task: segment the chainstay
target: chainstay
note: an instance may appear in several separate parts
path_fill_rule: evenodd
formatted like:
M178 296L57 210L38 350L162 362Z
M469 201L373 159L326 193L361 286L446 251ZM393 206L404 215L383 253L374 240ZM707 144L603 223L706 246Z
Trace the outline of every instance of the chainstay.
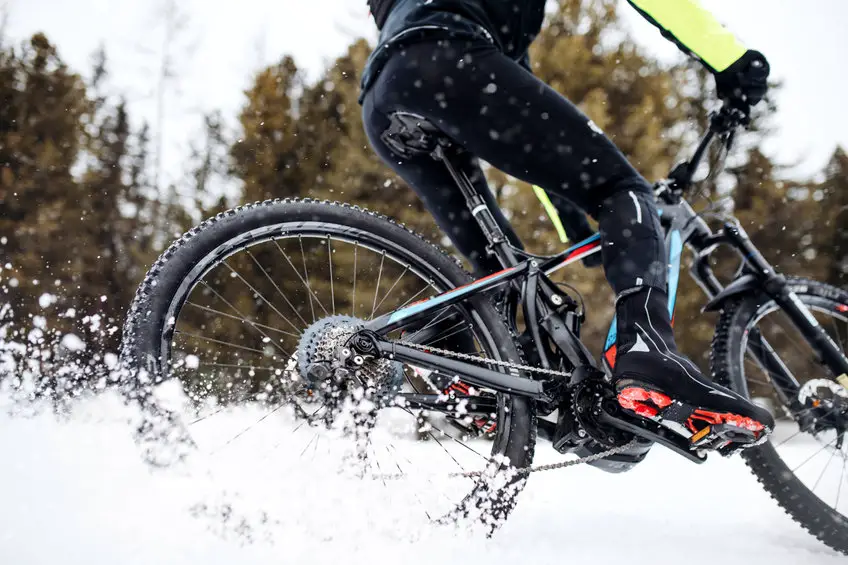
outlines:
M415 349L448 357L480 364L487 364L516 370L562 377L570 377L571 373L527 365L503 361L484 358L471 354L455 352L450 350L410 342L398 341L397 344L406 346Z
M533 473L565 468L583 464L587 464L623 452L637 445L638 438L635 438L626 444L609 449L605 451L576 459L561 462L528 467L514 470L517 476L526 476ZM477 478L487 473L486 469L478 471L457 472L445 474L445 478ZM414 475L399 473L393 474L384 474L370 475L373 480L398 480L408 478L414 478Z

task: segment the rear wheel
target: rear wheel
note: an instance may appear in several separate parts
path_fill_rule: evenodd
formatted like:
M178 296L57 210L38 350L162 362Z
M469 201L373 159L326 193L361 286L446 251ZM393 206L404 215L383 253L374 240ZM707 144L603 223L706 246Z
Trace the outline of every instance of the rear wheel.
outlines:
M712 359L714 380L746 396L765 402L773 409L777 424L774 432L765 444L745 450L742 455L763 486L794 519L819 539L834 549L848 554L848 409L848 391L819 360L811 347L775 302L767 295L750 295L730 304L723 310L713 343ZM844 352L848 346L848 291L805 279L790 279L789 286ZM757 343L767 344L800 384L800 390L789 398L778 391L773 371L757 363L748 347Z
M463 406L487 405L487 413L449 414L412 408L402 400L408 394L442 394L451 377L396 363L375 368L374 375L390 375L381 386L395 397L372 408L365 438L349 433L329 416L336 408L304 374L305 356L321 356L329 334L469 282L471 277L441 250L386 218L350 206L323 202L289 200L258 203L226 212L193 229L174 244L151 269L137 293L124 333L123 360L133 375L127 380L128 392L156 411L154 388L160 383L177 381L188 396L191 414L182 418L193 439L204 449L203 426L242 407L257 417L245 422L245 410L237 414L242 422L225 433L216 425L213 441L220 450L250 432L273 429L275 445L290 449L302 468L318 462L322 471L298 472L298 477L326 476L327 469L349 467L352 442L368 476L420 479L397 508L420 506L429 520L448 515L468 515L493 525L505 518L525 480L510 470L531 465L537 428L532 401L502 393L458 387L452 392ZM522 361L511 333L489 301L482 297L445 308L424 324L395 330L389 337L515 363ZM447 475L487 470L486 478Z

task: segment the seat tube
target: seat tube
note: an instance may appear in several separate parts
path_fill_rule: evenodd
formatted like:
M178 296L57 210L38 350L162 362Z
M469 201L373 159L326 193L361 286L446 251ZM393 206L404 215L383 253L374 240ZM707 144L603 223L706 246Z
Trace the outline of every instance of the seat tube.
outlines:
M505 235L492 214L484 199L475 188L464 172L454 165L450 157L442 146L438 146L434 152L434 156L443 162L465 198L468 209L482 230L491 248L504 266L509 267L517 265L518 261Z

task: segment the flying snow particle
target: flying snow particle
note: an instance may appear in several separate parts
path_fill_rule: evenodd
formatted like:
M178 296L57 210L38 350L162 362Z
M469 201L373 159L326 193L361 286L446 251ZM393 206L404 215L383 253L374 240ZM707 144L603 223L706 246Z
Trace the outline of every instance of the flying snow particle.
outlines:
M185 366L189 369L197 369L199 366L199 358L194 355L188 355L185 359Z
M41 308L47 308L56 302L56 296L48 293L45 293L40 296L38 301Z
M71 351L81 351L85 350L86 346L84 342L79 337L72 333L63 335L61 342L62 346Z
M113 369L117 366L118 362L118 358L116 354L112 353L106 353L104 356L104 363L108 369Z

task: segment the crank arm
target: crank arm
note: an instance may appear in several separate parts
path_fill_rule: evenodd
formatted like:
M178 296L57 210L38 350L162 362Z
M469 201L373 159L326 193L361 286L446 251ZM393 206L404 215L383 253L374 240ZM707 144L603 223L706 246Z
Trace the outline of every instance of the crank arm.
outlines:
M601 422L616 428L632 433L637 436L654 442L662 445L693 462L700 464L706 461L706 455L701 455L689 449L689 445L687 441L660 427L654 428L645 423L639 421L620 419L603 410L598 418Z

